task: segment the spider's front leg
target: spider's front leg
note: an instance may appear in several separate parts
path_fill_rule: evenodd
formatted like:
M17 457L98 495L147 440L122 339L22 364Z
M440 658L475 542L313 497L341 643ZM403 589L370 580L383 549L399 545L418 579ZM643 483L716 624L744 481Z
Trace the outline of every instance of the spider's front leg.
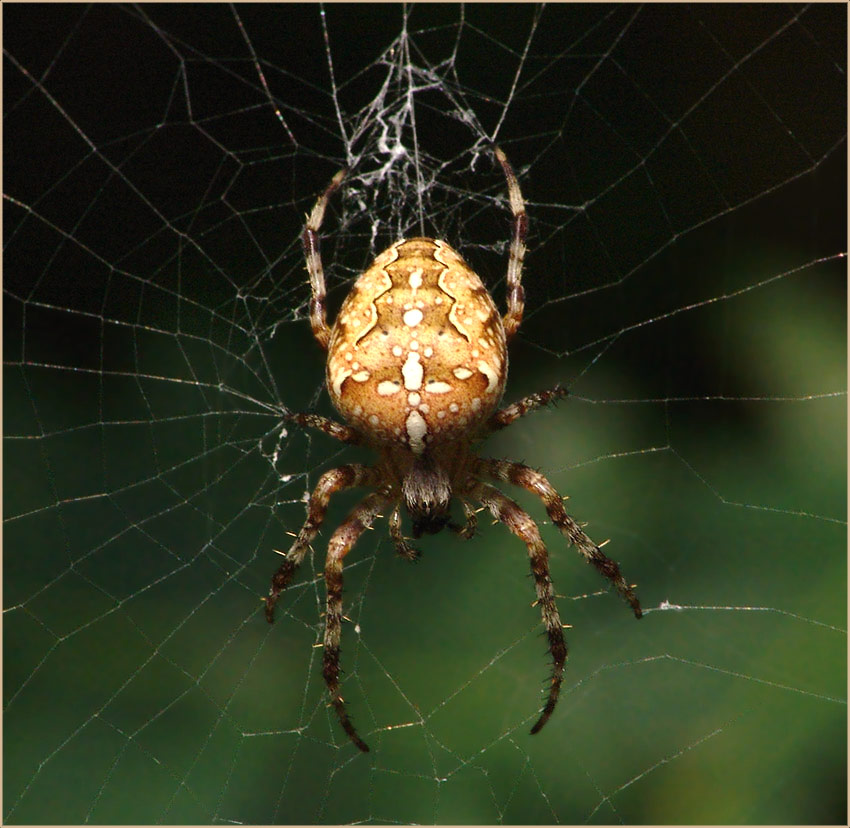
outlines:
M538 719L530 733L535 734L542 728L553 712L559 695L567 653L567 649L549 572L548 554L535 522L518 504L496 489L486 484L478 482L473 485L469 493L491 511L494 517L501 522L527 546L537 597L548 638L550 651L553 661L553 670L548 699Z
M342 612L343 560L363 532L369 528L380 512L389 502L385 495L373 493L365 498L336 530L330 538L324 574L327 592L326 625L324 639L323 664L323 676L330 694L331 702L346 733L361 751L368 752L369 748L358 735L347 713L344 701L339 691L339 666Z
M524 464L494 459L481 459L477 465L478 473L519 486L534 494L541 499L552 522L561 532L596 569L611 582L631 607L636 618L640 619L642 615L640 603L633 589L626 581L620 571L619 565L604 554L599 546L592 541L577 522L566 513L561 496L543 475Z
M374 482L375 472L370 468L355 463L338 467L323 474L310 497L308 505L308 516L290 550L284 554L284 561L272 578L271 586L268 597L264 598L266 605L266 617L269 623L273 623L275 605L282 590L288 585L301 563L309 547L316 535L324 519L330 498L335 492L358 486L369 485Z

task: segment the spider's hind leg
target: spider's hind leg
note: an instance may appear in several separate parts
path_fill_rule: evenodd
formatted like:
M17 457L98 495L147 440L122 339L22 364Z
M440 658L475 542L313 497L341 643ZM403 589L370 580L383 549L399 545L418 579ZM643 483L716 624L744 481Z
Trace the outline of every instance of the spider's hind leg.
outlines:
M503 318L507 342L511 340L521 325L524 309L524 290L521 283L523 261L526 249L525 244L528 222L521 190L515 172L501 149L494 146L494 152L503 169L507 181L509 198L512 215L512 233L506 279L507 285L507 299L508 311Z
M319 344L324 350L328 349L331 332L326 320L326 287L320 251L319 233L327 206L330 198L343 181L347 171L343 169L335 175L323 193L318 199L309 216L302 235L302 242L311 285L310 318L313 334Z

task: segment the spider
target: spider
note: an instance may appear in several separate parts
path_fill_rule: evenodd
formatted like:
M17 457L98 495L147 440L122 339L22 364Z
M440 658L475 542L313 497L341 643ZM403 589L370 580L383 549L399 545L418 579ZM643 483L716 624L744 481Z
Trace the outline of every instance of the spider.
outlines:
M303 243L312 292L310 318L314 337L327 352L326 387L346 425L312 413L286 412L285 419L318 430L345 443L367 445L380 453L376 465L347 464L323 473L309 499L306 520L273 579L264 611L271 624L279 594L291 581L322 524L332 494L354 487L372 488L330 537L324 572L327 596L323 650L323 676L342 728L361 751L369 751L347 714L339 683L344 558L361 535L387 509L390 538L400 556L413 561L421 554L402 535L401 504L411 519L414 539L449 528L466 539L474 536L478 503L526 544L553 667L547 700L530 732L537 733L549 719L558 701L567 651L549 571L548 555L535 522L519 505L485 480L506 481L540 497L552 523L602 575L610 581L640 619L640 602L618 567L564 510L563 499L543 475L522 463L478 457L472 447L477 441L567 393L561 386L533 394L498 410L507 377L507 344L521 326L525 296L521 281L527 223L523 197L515 174L501 148L492 148L505 174L512 216L512 234L507 271L507 313L502 317L479 277L444 240L427 238L402 239L384 250L354 283L331 328L326 321L326 291L318 236L330 197L340 186L348 170L339 171L316 202L303 230ZM450 503L457 497L466 516L463 526L450 520Z

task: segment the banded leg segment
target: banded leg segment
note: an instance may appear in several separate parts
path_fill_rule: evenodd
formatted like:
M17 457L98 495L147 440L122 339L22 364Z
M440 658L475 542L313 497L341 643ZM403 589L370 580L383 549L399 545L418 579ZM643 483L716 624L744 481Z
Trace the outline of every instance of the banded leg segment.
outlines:
M285 412L284 419L302 426L316 429L342 442L354 445L358 445L363 443L362 435L355 429L320 415L309 413Z
M324 574L327 592L326 621L323 657L323 676L329 691L331 702L347 735L361 751L368 752L369 748L358 735L348 715L339 689L341 624L342 618L343 560L364 531L369 528L380 512L389 502L386 496L373 492L357 505L330 538Z
M373 469L357 464L339 466L323 474L310 497L308 504L308 516L291 548L284 556L284 561L272 578L269 594L265 599L266 606L265 613L269 623L273 623L275 605L282 590L289 584L321 526L325 516L330 498L335 493L342 490L374 483L375 473Z
M556 387L529 395L504 408L497 410L488 421L486 427L489 432L497 431L510 425L516 420L529 414L550 403L566 397L569 392L564 388L557 386Z
M610 559L602 552L600 546L594 543L575 520L566 513L561 496L543 475L524 464L494 459L482 459L477 464L478 472L495 479L505 481L521 487L535 495L542 501L552 522L561 532L578 550L588 563L592 564L602 575L608 579L631 607L636 618L641 618L642 612L639 601L633 589L626 581L621 573L617 562Z
M507 273L507 299L508 313L502 318L508 343L520 327L524 310L524 290L521 284L522 268L526 248L525 241L527 230L527 216L519 184L513 169L503 151L498 147L494 147L494 152L503 169L507 182L512 215L512 235Z
M338 189L348 170L343 169L336 174L324 192L319 198L308 218L302 237L304 252L311 285L310 318L314 336L324 350L327 350L330 337L330 330L326 320L326 287L320 251L319 232L330 197Z
M526 544L537 597L547 634L553 665L549 695L539 718L530 731L533 735L543 727L555 708L559 695L567 653L567 649L549 572L548 555L535 522L518 504L493 487L479 482L471 488L470 495L480 501L497 519Z

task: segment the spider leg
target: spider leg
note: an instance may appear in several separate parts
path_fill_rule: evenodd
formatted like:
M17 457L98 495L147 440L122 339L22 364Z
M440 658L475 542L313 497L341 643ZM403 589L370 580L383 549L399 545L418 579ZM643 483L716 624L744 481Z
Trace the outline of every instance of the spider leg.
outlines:
M411 561L415 561L421 556L421 552L408 544L402 533L400 508L397 504L392 512L388 521L389 529L391 538L399 555L404 558Z
M320 415L309 413L285 412L284 419L302 426L316 429L342 442L355 445L362 444L364 439L358 430Z
M331 701L343 728L349 737L361 751L368 752L369 748L358 735L346 711L344 701L339 690L339 668L342 610L343 570L343 559L361 535L372 523L389 501L385 495L373 493L366 496L352 511L343 523L338 527L330 538L324 574L327 592L326 624L324 638L323 665L323 676L329 691Z
M344 169L338 172L318 200L308 218L303 232L302 241L311 284L310 319L314 336L323 349L327 350L331 332L326 320L325 302L326 298L326 288L320 252L319 237L318 233L322 223L329 199L340 185L348 170Z
M486 431L493 432L509 426L516 420L552 402L566 397L569 393L567 389L558 386L529 395L493 413L485 425Z
M636 618L641 618L642 612L639 601L634 591L621 574L618 564L603 553L600 547L591 540L576 521L567 514L564 508L562 498L543 475L524 464L494 459L481 459L477 466L478 472L499 480L506 481L525 489L541 499L552 522L570 542L574 545L587 561L609 580L631 607Z
M268 622L273 623L275 605L281 592L292 579L323 522L330 498L335 493L342 490L372 483L375 476L374 469L357 464L339 466L323 474L309 499L308 506L308 515L295 541L290 549L284 556L284 561L272 578L269 594L265 599L266 607L265 611Z
M503 317L506 339L509 342L519 328L522 321L524 306L524 290L521 284L522 268L526 248L525 241L527 230L527 216L519 184L515 174L503 151L498 147L494 147L494 152L502 167L507 180L509 197L513 217L512 222L512 236L506 280L507 284L507 297L508 313Z
M537 733L551 716L558 700L567 653L567 648L550 578L547 551L535 522L517 503L493 487L478 481L472 485L469 494L481 502L501 522L527 545L537 597L537 603L540 607L543 621L546 628L553 665L553 670L548 699L538 719L530 733Z

